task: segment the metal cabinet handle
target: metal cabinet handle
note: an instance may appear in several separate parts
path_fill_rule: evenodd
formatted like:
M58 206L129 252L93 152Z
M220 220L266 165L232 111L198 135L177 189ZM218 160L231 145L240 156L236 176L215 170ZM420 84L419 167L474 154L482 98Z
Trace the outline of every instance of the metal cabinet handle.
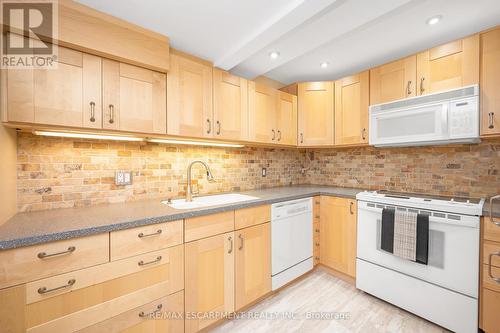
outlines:
M154 311L148 313L144 313L143 311L139 313L139 317L141 318L150 317L154 316L156 313L160 312L163 306L162 304L159 304Z
M490 112L488 115L489 119L489 124L488 128L491 129L495 128L494 127L494 112Z
M229 237L228 239L230 246L229 251L228 249L228 254L231 254L233 250L233 241L232 237Z
M493 216L493 201L497 199L500 199L500 195L497 195L490 198L489 209L489 216L490 222L494 224L499 227L500 227L500 222L496 221L494 221Z
M300 143L303 143L304 142L304 138L303 133L300 133Z
M320 215L315 215L315 218L320 218Z
M281 141L282 135L280 130L277 131L278 135L278 139L276 140Z
M67 284L62 286L50 289L45 288L47 287L42 287L38 289L38 293L43 295L44 294L56 291L63 289L68 288L72 286L76 283L76 279L70 279L67 283Z
M272 129L272 140L274 141L276 138L276 133L274 129Z
M143 266L153 264L161 261L162 260L162 256L158 256L157 258L153 260L148 262L144 262L143 260L139 261L138 264L139 266Z
M109 105L110 114L109 123L112 124L114 123L114 105L112 104Z
M89 122L94 122L96 121L95 116L95 102L91 101L93 102L90 102L90 116L91 116L89 120L91 121Z
M154 236L160 235L162 233L162 229L158 229L157 231L149 234L139 233L138 236L140 238L144 238Z
M425 77L421 77L420 82L420 94L422 95L425 90L424 85Z
M239 250L242 250L244 245L244 239L242 235L241 234L238 236L241 242L239 248Z
M321 231L319 229L315 229L315 232L318 233Z
M220 121L216 121L217 127L217 133L215 134L220 135L221 133L221 123Z
M349 211L351 215L355 215L354 214L353 208L354 202L351 201L349 205Z
M38 258L43 259L52 257L57 256L70 254L76 250L76 248L75 246L71 246L67 248L67 250L50 254L45 253L47 252L41 252L37 254Z
M366 141L366 128L363 128L361 132L363 142L365 139Z
M489 256L488 265L489 265L488 269L488 273L489 277L495 281L496 283L500 284L500 277L494 277L492 271L492 260L493 256L499 256L500 258L500 251L498 252L490 253Z
M410 81L412 80L408 81L407 86L407 90L406 88L407 92L407 96L410 96L412 94L411 87L412 81Z
M315 201L314 203L317 205L321 204L320 203L320 201Z
M210 118L209 120L208 117L206 121L208 126L207 133L208 134L210 134L212 129L211 128L211 123Z

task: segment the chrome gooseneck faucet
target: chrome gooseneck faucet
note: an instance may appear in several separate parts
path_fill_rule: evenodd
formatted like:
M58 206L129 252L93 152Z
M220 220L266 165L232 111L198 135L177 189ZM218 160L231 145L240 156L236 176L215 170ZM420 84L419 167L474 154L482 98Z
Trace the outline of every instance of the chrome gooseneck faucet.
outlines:
M188 167L187 170L187 184L186 197L185 201L187 202L191 202L192 200L192 191L191 178L191 174L192 166L197 163L201 164L205 167L207 175L207 179L209 182L213 182L214 178L212 174L209 166L205 162L198 160L194 160L196 161L191 162Z

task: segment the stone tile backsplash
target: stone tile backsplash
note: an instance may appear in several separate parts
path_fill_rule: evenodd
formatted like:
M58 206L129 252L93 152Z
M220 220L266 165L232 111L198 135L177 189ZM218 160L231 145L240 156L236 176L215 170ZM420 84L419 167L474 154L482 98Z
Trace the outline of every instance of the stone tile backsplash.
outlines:
M148 143L120 142L39 137L21 132L18 136L18 211L44 210L57 208L88 206L96 204L160 198L176 198L184 195L186 186L186 166L196 158L206 161L211 167L216 181L208 184L201 166L194 167L194 187L204 194L300 184L314 184L371 189L384 189L392 191L475 197L486 197L500 192L500 139L489 141L476 145L463 145L410 148L375 148L369 147L301 150L268 148L222 148L183 146L172 146ZM133 184L126 186L114 186L114 175L116 170L133 171ZM267 177L261 177L261 167L267 168Z

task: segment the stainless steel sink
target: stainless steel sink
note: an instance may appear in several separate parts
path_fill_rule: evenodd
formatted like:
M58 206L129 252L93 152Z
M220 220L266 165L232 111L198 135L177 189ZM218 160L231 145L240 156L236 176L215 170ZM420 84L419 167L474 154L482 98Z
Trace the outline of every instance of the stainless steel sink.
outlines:
M170 206L173 208L181 210L186 209L190 209L207 207L234 203L255 200L260 198L241 194L222 194L220 195L215 195L199 197L195 197L191 202L188 202L184 199L179 199L170 201L162 201L162 203Z

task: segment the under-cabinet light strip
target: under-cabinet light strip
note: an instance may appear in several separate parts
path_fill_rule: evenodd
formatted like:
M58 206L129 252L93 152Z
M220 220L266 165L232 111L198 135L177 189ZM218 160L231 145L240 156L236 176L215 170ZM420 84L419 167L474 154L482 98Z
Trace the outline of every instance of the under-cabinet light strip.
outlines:
M207 142L190 141L184 140L159 139L150 138L152 139L147 139L148 142L159 143L167 144L194 145L203 146L224 147L228 147L239 148L244 147L244 145L238 144L221 143Z

